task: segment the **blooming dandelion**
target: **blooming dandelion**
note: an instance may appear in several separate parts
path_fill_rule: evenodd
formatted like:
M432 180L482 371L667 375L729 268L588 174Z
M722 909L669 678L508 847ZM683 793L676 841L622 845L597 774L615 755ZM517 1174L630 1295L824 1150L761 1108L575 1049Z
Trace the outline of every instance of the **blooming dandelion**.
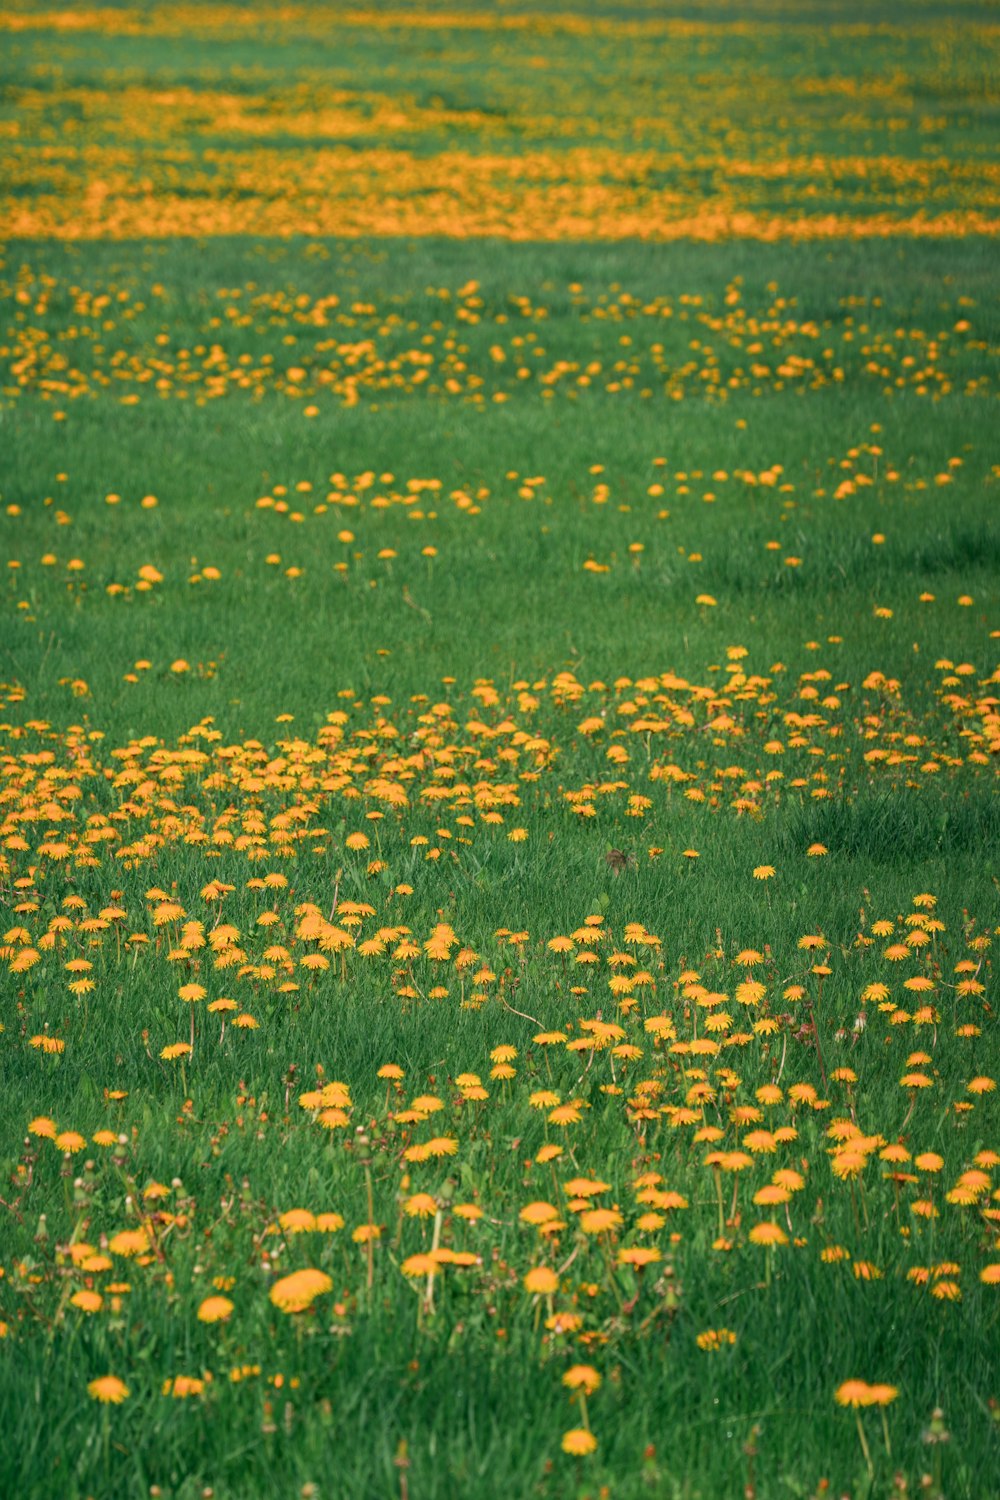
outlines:
M126 1400L130 1394L129 1387L118 1377L110 1374L93 1379L87 1386L88 1393L92 1399L102 1404L120 1404Z
M561 1443L561 1447L563 1452L575 1457L586 1456L596 1451L598 1444L597 1440L587 1428L575 1428L564 1433Z
M580 1364L573 1366L563 1374L562 1381L565 1386L572 1391L581 1391L586 1395L593 1394L599 1387L601 1383L601 1375L593 1366Z
M234 1309L234 1305L227 1297L219 1295L206 1298L199 1305L197 1315L199 1321L209 1324L228 1321Z
M526 1291L532 1294L550 1296L559 1289L559 1276L549 1267L543 1266L534 1268L527 1272L523 1279L523 1284Z
M333 1290L333 1282L326 1273L314 1268L305 1268L279 1279L271 1288L269 1298L272 1304L288 1315L308 1310L318 1297Z

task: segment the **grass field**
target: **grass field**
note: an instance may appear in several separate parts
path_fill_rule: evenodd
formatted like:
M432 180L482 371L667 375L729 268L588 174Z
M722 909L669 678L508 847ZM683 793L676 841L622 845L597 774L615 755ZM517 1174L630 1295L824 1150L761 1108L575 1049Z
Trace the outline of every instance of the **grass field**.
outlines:
M0 1493L22 1500L564 1497L989 1499L1000 1492L1000 1140L995 945L1000 932L1000 528L997 10L988 4L626 0L400 6L136 4L0 9L0 522L6 571L0 644Z

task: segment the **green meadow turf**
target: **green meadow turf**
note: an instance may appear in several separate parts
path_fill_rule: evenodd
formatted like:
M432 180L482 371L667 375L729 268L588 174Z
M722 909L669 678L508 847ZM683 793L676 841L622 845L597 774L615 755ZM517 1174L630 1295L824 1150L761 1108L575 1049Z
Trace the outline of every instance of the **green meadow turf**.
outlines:
M540 684L528 727L558 748L503 824L425 857L442 819L436 805L394 810L375 828L368 802L327 797L326 837L296 857L254 861L178 839L132 862L104 849L96 866L3 847L0 935L28 923L34 940L79 897L91 913L119 903L148 946L96 948L93 992L70 995L63 952L0 976L0 1494L21 1500L987 1499L1000 1493L995 1187L969 1207L944 1195L979 1153L1000 1150L996 1091L969 1096L973 1077L1000 1080L993 947L1000 931L995 753L970 761L993 697L1000 630L995 237L839 239L809 243L515 243L443 238L6 241L0 250L0 745L7 817L24 771L77 733L94 737L83 812L121 810L113 748L256 744L277 761L291 738L312 742L339 708L372 722L380 701L415 750L420 711L454 704L463 744L467 719L522 714L517 695ZM394 49L384 32L191 38L21 30L1 35L0 126L20 122L3 201L30 201L50 190L51 151L87 140L86 89L358 87L448 120L395 138L416 154L570 145L678 150L660 187L697 199L721 191L726 160L763 149L801 158L792 178L758 185L759 212L914 212L925 205L920 178L814 173L807 161L889 150L906 162L973 160L980 174L933 177L933 210L991 210L996 120L989 5L908 6L906 32L893 6L747 6L744 30L643 40L428 30ZM496 971L484 1000L452 972L447 999L400 994L400 974L355 954L286 992L244 986L259 1026L239 1033L196 1006L193 1057L161 1058L188 1037L175 923L158 929L152 887L210 926L219 917L260 947L256 919L279 904L291 945L296 906L368 901L423 942L438 922ZM667 1080L662 1100L682 1104L702 1061L719 1097L705 1110L737 1145L723 1063L742 1076L738 1103L766 1083L811 1083L829 1109L795 1112L796 1142L734 1182L727 1175L721 1234L713 1178L686 1132L628 1120L622 1098L643 1068ZM661 936L657 992L643 991L627 1040L647 1047L647 1062L611 1071L532 1040L583 1015L617 1019L604 971L573 997L577 973L546 947L593 915L622 941L635 920ZM518 1210L588 1173L635 1218L630 1183L656 1167L691 1202L657 1240L665 1261L635 1273L570 1226L553 1252ZM724 692L733 652L776 696L751 702L745 739L577 733L577 722L616 712L640 679L670 673ZM656 1052L642 1017L669 1010L685 1039L700 1019L678 976L696 969L713 991L741 978L736 955L758 948L776 1033L710 1059ZM136 1196L150 1180L170 1186L163 1264L113 1263L130 1290L92 1316L70 1306L66 1246L137 1223ZM923 968L935 973L938 1020L898 1025L863 993L924 892L945 927ZM912 1216L877 1155L860 1185L835 1178L828 1162L831 1120L854 1119L863 1131L941 1155L925 1189L940 1216ZM425 1306L398 1266L428 1246L431 1223L405 1219L406 1193L483 1208L476 1230L448 1228L481 1262L447 1271ZM808 672L838 693L845 740L815 738L833 758L760 760ZM413 1167L392 1117L414 1094L453 1095L464 1070L482 1074L490 1100L433 1116L426 1130L456 1133L460 1151ZM788 1206L801 1246L747 1243L753 1193L773 1165L803 1169L809 1188ZM571 814L564 792L619 775L608 747L631 750L621 774L653 804L641 818L602 798L593 818ZM192 778L166 793L214 819L291 800ZM305 1264L324 1266L334 1289L310 1313L286 1315L268 1301L275 1275ZM534 1160L550 1125L528 1094L551 1088L590 1105L554 1165ZM560 1448L580 1413L561 1375L576 1361L603 1377L587 1411L600 1446L578 1461ZM545 1328L545 1297L522 1287L531 1266L566 1267L558 1306L583 1315L587 1344ZM350 1131L322 1131L296 1102L317 1075L348 1082ZM276 1271L263 1261L279 1214L305 1206L344 1214L335 1236L289 1235ZM892 1383L899 1396L861 1418L871 1462L834 1391L848 1378ZM373 1215L386 1228L369 1287L364 1249L349 1238L369 1216L362 1125L372 1138ZM911 736L903 768L863 761L865 726ZM731 805L762 765L832 769ZM705 802L645 776L656 759L682 758ZM67 1158L28 1123L49 1116L87 1146ZM229 1322L208 1325L198 1303L232 1279ZM164 1381L212 1372L206 1390L185 1401L161 1394ZM813 977L803 934L823 934L830 976ZM104 1407L86 1393L109 1372L131 1393ZM985 994L961 998L955 964L977 962ZM492 1048L517 1047L516 1079L490 1077ZM369 504L411 480L437 481L409 503ZM930 1055L926 1090L900 1084L916 1051ZM561 705L553 678L569 673L588 690ZM643 21L660 8L637 4L591 14ZM247 880L273 869L289 887L261 894ZM978 714L953 712L947 693L985 700ZM737 1337L703 1353L697 1335L721 1328ZM658 112L665 76L687 110ZM214 876L234 888L214 907L202 888ZM397 1095L376 1071L399 1064L406 1084ZM65 1039L60 1054L31 1050L30 1037ZM313 139L275 141L278 153L313 150ZM500 706L484 708L473 688L495 686ZM232 144L202 130L199 153ZM351 832L372 831L372 848L352 850Z
M446 244L288 245L9 247L6 278L22 263L58 285L163 286L164 305L127 328L129 348L145 353L162 325L178 347L202 341L212 292L247 282L316 293L332 284L356 301L397 299L418 325L430 324L426 287L458 287L477 271L487 309L524 290L549 308L547 346L566 359L613 358L621 326L580 319L564 288L697 296L714 312L735 274L750 305L784 292L837 343L860 297L879 325L947 329L971 295L984 348L958 355L947 394L886 391L859 370L808 391L744 387L710 398L691 380L681 399L582 389L573 396L515 389L505 405L441 395L366 392L351 409L319 393L315 418L283 393L121 405L110 392L60 402L27 392L3 409L0 478L10 559L2 674L27 695L7 716L98 727L112 744L148 733L170 741L208 715L229 739L277 740L281 712L309 736L347 688L396 701L573 670L582 681L676 670L703 681L738 644L755 670L828 666L852 683L876 668L899 679L915 709L934 717L934 664L943 654L989 673L998 548L994 397L962 390L985 373L996 334L989 246L857 246L833 256L802 248L477 247ZM897 1463L915 1484L944 1457L943 1494L986 1496L997 1473L994 1291L968 1280L963 1303L913 1303L896 1277L864 1285L793 1257L770 1286L710 1249L711 1211L675 1258L678 1313L636 1337L613 1312L591 1357L606 1373L590 1408L602 1447L584 1467L558 1453L558 1432L572 1420L524 1297L499 1340L488 1292L447 1291L441 1311L418 1326L412 1292L385 1289L308 1335L265 1309L242 1331L237 1358L299 1384L252 1398L219 1367L213 1406L158 1398L162 1378L213 1366L214 1336L138 1280L126 1314L75 1329L42 1324L5 1362L3 1487L17 1495L205 1494L466 1495L721 1495L751 1481L760 1495L863 1494L888 1494ZM395 857L391 874L416 886L406 919L419 931L442 912L479 944L502 924L547 936L597 911L616 926L639 915L696 965L716 942L791 950L802 931L823 930L847 964L822 1041L856 1012L847 956L862 912L892 916L929 890L958 934L964 910L987 928L996 921L997 801L988 775L960 787L856 785L832 803L790 798L758 821L673 802L642 832L622 817L566 824L548 847L544 807L530 814L531 843L477 845L448 867ZM295 1202L359 1200L359 1167L277 1124L288 1089L319 1059L356 1088L362 1112L380 1108L375 1067L392 1058L428 1087L525 1032L525 1023L496 1002L476 1011L401 1005L361 973L346 993L314 994L275 1014L238 1056L219 1050L183 1080L150 1061L136 1028L169 1039L178 1003L161 976L153 986L124 966L119 982L86 1002L88 1020L54 1072L25 1066L10 1008L1 1047L6 1178L31 1115L91 1119L108 1085L130 1091L123 1119L139 1128L136 1171L216 1204L212 1265L246 1277L248 1236ZM309 513L331 474L373 470L491 492L473 518L436 499L437 515ZM455 1169L461 1192L501 1204L537 1145L515 1100L498 1105ZM851 1417L831 1401L838 1380L859 1372L901 1385L891 1459L870 1425L878 1477L869 1484ZM176 848L150 869L81 871L71 886L97 907L117 880L130 908L150 882L189 891L206 879L199 854ZM57 1197L39 1211L30 1193L3 1225L4 1256L44 1261L45 1236L65 1233ZM610 1101L587 1116L588 1166L613 1173L637 1158L635 1139ZM898 1063L866 1052L865 1120L899 1120ZM510 1003L548 1025L560 1015L546 967L531 949ZM297 897L328 902L346 825L341 815L328 855L295 871ZM841 457L873 441L885 454L870 486L834 501ZM97 1411L81 1392L86 1377L121 1368L146 1399ZM719 485L715 502L700 499L712 471L775 465L793 492ZM256 508L261 494L310 481L302 524ZM171 1261L177 1286L197 1285L205 1246L192 1236ZM275 1116L252 1143L232 1123L237 1095ZM733 1351L702 1356L692 1331L721 1323L739 1332ZM119 1223L125 1188L102 1176L90 1208ZM165 576L146 596L105 591L150 562ZM698 864L645 859L648 839L700 849ZM899 1231L886 1219L865 1240L871 1261L891 1258ZM946 1407L950 1444L928 1448L920 1437L936 1404ZM497 1239L496 1296L510 1301L507 1230ZM942 1117L936 1143L957 1161L972 1154ZM363 862L347 860L343 891L365 898ZM671 328L667 355L679 366L693 327ZM780 868L775 893L747 878L764 861ZM57 1015L43 985L33 1001L34 1024ZM983 1146L996 1112L983 1103L972 1131ZM507 475L545 477L527 502ZM223 575L212 588L186 580L209 562ZM617 874L604 859L613 846L638 856ZM393 1213L388 1170L379 1170L380 1213ZM63 571L70 553L84 559L83 589ZM358 1262L351 1246L333 1260L338 1281ZM674 475L698 470L707 478L685 496ZM996 1042L977 1042L977 1067L989 1073ZM959 456L948 493L931 481ZM138 658L153 662L136 684L124 680ZM824 1125L803 1122L803 1156ZM595 506L593 464L611 497ZM827 859L802 859L812 841L829 846ZM48 321L70 320L56 290ZM59 569L38 567L46 548L59 551ZM356 549L336 540L342 523L354 528ZM608 561L607 574L584 572L587 557ZM185 1087L195 1108L174 1125ZM225 915L241 926L240 892Z

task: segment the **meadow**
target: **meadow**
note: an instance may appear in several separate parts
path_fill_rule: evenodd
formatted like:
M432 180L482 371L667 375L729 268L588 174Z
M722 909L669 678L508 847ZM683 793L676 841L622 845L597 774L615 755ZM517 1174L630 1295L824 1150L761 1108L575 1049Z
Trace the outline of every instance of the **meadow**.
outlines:
M987 3L578 0L378 7L209 3L7 4L0 11L0 906L0 1493L24 1500L343 1500L507 1497L702 1500L987 1500L1000 1492L1000 1146L995 941L1000 935L1000 528L997 10Z

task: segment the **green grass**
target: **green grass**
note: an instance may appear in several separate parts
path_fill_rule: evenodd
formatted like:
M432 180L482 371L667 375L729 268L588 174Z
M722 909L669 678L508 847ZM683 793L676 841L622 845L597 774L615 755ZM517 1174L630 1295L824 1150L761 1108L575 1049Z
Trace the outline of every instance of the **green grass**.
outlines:
M995 238L967 235L816 242L622 243L295 236L6 241L0 253L0 521L7 572L0 605L0 1398L8 1418L0 1491L29 1500L485 1497L941 1497L980 1500L1000 1490L997 1265L997 806L998 483ZM136 5L138 35L11 31L0 116L18 124L3 200L48 194L32 152L79 189L122 138L113 98L121 86L241 92L291 114L365 78L362 115L387 101L412 113L356 145L511 154L594 145L680 153L661 186L711 199L733 158L866 156L994 169L989 7L756 6L735 30L710 4L675 12L640 4L579 10L641 23L695 18L704 30L635 40L549 29L380 31L315 7L293 28L254 34L202 15L203 37L148 35L158 10ZM807 201L798 178L764 177L747 192L761 213L967 208L969 179L902 190L838 171ZM168 122L124 166L163 188L215 147L250 148L191 119ZM331 1281L310 1310L289 1315L268 1297L278 1278L309 1265ZM899 1388L882 1418L839 1407L833 1393L850 1378ZM589 1233L572 1178L598 1178L623 1222ZM274 193L319 140L268 137ZM435 1243L473 1257L428 1281L401 1268ZM333 1079L349 1088L344 1119L321 1124L308 1095ZM342 1216L339 1232L291 1233L278 1219L297 1207ZM643 1173L688 1200L644 1225ZM777 1169L802 1177L786 1204L752 1201ZM561 1378L582 1363L601 1376L583 1411ZM92 1401L87 1383L112 1373L129 1387L120 1406ZM562 1434L589 1422L599 1446L581 1459L561 1451ZM550 1201L563 1226L544 1235L519 1214ZM222 1292L235 1304L228 1321L200 1322L198 1306ZM523 1286L542 1264L560 1276L551 1298ZM206 1382L185 1400L160 1393L178 1375ZM788 1236L771 1250L749 1238L767 1220ZM660 1251L642 1271L616 1258L621 1248ZM413 1153L436 1136L457 1142L453 1156ZM343 954L324 921L348 926L364 904ZM663 102L666 64L690 81ZM370 1260L353 1229L382 1226ZM705 1158L746 1150L738 1174ZM426 1219L403 1207L418 1192L434 1199ZM145 1254L114 1240L145 1225ZM549 1091L581 1115L560 1126ZM856 1130L862 1162L837 1149Z

